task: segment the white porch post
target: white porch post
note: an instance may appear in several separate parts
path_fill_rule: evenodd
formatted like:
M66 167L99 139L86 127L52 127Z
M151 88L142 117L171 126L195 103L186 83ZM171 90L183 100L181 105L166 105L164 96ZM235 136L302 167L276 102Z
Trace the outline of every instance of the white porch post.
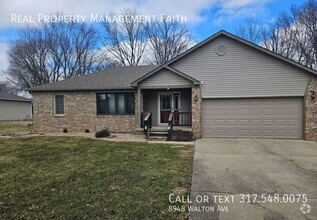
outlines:
M137 120L139 129L141 126L141 91L140 87L137 87L137 101L138 99L137 108L137 114L138 118Z

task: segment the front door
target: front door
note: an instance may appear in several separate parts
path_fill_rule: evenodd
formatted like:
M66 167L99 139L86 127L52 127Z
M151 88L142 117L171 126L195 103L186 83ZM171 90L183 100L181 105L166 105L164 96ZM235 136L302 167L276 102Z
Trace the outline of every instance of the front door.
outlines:
M168 122L168 118L170 113L172 109L172 94L161 94L160 97L160 105L161 117L160 123L166 123Z
M172 110L174 111L174 121L178 124L179 117L178 116L180 104L180 93L178 92L166 92L159 95L160 117L159 121L161 124L168 123L168 121L169 115Z

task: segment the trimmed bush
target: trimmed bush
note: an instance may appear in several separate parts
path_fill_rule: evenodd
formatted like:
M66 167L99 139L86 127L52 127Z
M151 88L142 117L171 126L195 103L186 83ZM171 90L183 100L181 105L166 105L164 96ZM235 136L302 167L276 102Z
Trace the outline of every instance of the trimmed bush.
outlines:
M173 130L171 136L169 140L172 141L193 141L193 133L189 131Z
M110 131L108 129L104 129L100 131L98 131L95 133L95 137L98 138L106 137L110 136Z

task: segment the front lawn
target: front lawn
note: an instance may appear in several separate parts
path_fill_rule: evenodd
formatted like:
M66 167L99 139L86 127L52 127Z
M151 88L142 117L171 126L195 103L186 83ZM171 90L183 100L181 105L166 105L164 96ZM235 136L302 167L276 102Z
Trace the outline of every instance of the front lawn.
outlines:
M8 135L12 135L13 134L16 132L27 132L28 130L28 124L30 124L33 122L31 121L0 121L0 136Z
M184 219L186 212L169 212L168 208L170 204L168 200L169 194L176 191L188 195L192 166L192 146L179 147L159 144L110 142L85 138L71 137L34 137L32 138L0 139L0 219L40 219L47 218L72 219Z

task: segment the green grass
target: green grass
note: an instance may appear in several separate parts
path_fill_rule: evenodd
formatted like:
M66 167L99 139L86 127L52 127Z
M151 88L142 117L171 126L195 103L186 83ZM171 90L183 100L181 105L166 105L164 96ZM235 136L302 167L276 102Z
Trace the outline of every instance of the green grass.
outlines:
M15 133L16 132L27 132L28 130L28 124L29 124L33 123L30 121L0 121L0 136L7 135L11 135Z
M35 137L31 138L0 139L0 219L41 219L45 218L74 219L184 219L186 212L168 212L169 203L168 196L178 187L184 188L183 194L188 196L192 165L192 146L185 146L180 148L159 144L135 143L109 142L85 138L71 137Z

